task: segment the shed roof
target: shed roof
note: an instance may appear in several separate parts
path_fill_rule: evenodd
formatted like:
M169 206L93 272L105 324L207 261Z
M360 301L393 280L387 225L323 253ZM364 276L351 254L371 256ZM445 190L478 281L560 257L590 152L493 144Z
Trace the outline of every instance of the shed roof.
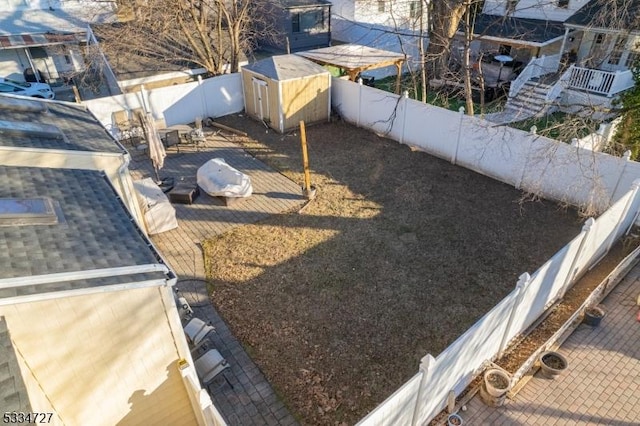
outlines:
M569 27L587 27L591 29L620 30L618 31L626 30L634 32L640 32L640 0L593 0L585 5L564 22Z
M293 55L280 55L264 59L245 66L243 68L265 76L265 77L279 81L283 81L305 77L316 75L329 74L328 70L317 64L299 56Z
M374 48L355 44L345 44L299 52L295 54L321 64L331 65L350 70L357 70L362 71L370 69L380 68L402 62L406 59L404 54Z
M0 279L35 276L162 263L160 256L135 223L106 177L102 172L85 170L0 166L0 198L25 198L48 197L58 203L60 220L57 224L43 225L18 225L0 226ZM144 280L167 278L162 272L149 272L143 274L114 276L105 278L85 279L55 283L13 286L4 284L0 289L0 299L4 298L135 282Z
M10 147L33 148L112 153L125 153L124 148L114 140L86 107L65 102L33 100L10 96L0 95L0 120L19 123L33 123L58 127L65 139L36 135L22 134L0 130L0 146Z
M514 40L515 42L537 46L542 45L563 36L564 32L564 27L562 22L543 20L484 14L480 14L476 18L474 26L474 34L478 37L489 37Z

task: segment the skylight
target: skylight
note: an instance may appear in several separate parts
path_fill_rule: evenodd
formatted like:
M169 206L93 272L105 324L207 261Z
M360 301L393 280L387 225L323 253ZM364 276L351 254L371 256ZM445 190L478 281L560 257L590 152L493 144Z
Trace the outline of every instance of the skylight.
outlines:
M0 226L38 225L47 225L60 223L59 219L54 201L46 197L39 197L37 198L0 198Z
M0 120L0 133L17 135L18 136L37 137L44 138L59 139L67 141L66 138L60 129L56 126L49 124L29 122Z

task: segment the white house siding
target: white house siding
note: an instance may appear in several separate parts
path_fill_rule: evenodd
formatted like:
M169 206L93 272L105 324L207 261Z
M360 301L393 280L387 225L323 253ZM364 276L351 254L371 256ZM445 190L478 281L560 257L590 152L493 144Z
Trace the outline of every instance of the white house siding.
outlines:
M5 317L21 367L29 370L21 372L31 398L32 411L51 411L52 405L65 425L195 425L196 421L177 364L179 357L162 300L162 287L147 288L103 293L4 306L0 307L0 315ZM51 405L40 405L45 394Z
M515 9L509 16L520 18L536 19L558 21L563 22L567 19L583 6L587 4L589 0L570 0L568 6L565 8L558 7L558 0L521 0L517 2ZM507 0L486 0L483 9L483 13L495 15L506 15Z
M418 65L416 62L419 57L418 48L419 21L417 17L410 18L410 4L421 2L411 0L393 1L385 0L385 12L379 12L377 0L352 1L338 0L332 0L332 38L339 41L358 44L399 53L404 53L413 59L412 68L416 69ZM380 78L395 75L397 71L395 66L380 69L367 71L365 75ZM426 29L428 24L426 7L424 13L424 24ZM425 39L425 49L429 41Z
M23 81L23 73L24 69L29 67L29 63L23 49L4 49L0 51L0 77L5 77Z

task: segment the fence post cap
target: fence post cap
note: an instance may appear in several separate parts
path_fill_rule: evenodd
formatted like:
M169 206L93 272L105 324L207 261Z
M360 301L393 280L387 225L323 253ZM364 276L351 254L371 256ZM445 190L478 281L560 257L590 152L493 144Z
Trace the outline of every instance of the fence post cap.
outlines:
M516 285L517 288L521 288L525 286L531 279L530 273L526 272L522 274L521 274Z
M407 99L409 96L409 92L406 90L405 89L402 93L402 97L405 99Z
M420 365L420 369L425 371L424 372L426 373L430 367L434 364L436 360L435 359L431 354L428 354L421 358Z
M592 216L585 221L585 223L582 228L583 231L589 231L591 228L595 223L595 220Z
M465 108L466 107L463 106L459 107L458 111L460 114L464 114L465 112Z
M361 85L363 84L363 80L362 78L358 78L357 83Z
M537 127L536 125L532 125L530 129L530 133L535 134L537 134Z
M623 153L623 159L627 161L630 161L632 153L631 150L628 150ZM635 181L634 182L635 184Z

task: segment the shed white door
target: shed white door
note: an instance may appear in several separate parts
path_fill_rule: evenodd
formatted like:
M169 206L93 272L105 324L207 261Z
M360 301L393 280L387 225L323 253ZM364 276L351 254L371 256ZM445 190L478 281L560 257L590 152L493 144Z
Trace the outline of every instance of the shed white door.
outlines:
M269 119L269 108L268 87L267 82L256 78L253 78L252 81L253 85L254 101L254 105L256 113L259 119L261 119L268 123Z

